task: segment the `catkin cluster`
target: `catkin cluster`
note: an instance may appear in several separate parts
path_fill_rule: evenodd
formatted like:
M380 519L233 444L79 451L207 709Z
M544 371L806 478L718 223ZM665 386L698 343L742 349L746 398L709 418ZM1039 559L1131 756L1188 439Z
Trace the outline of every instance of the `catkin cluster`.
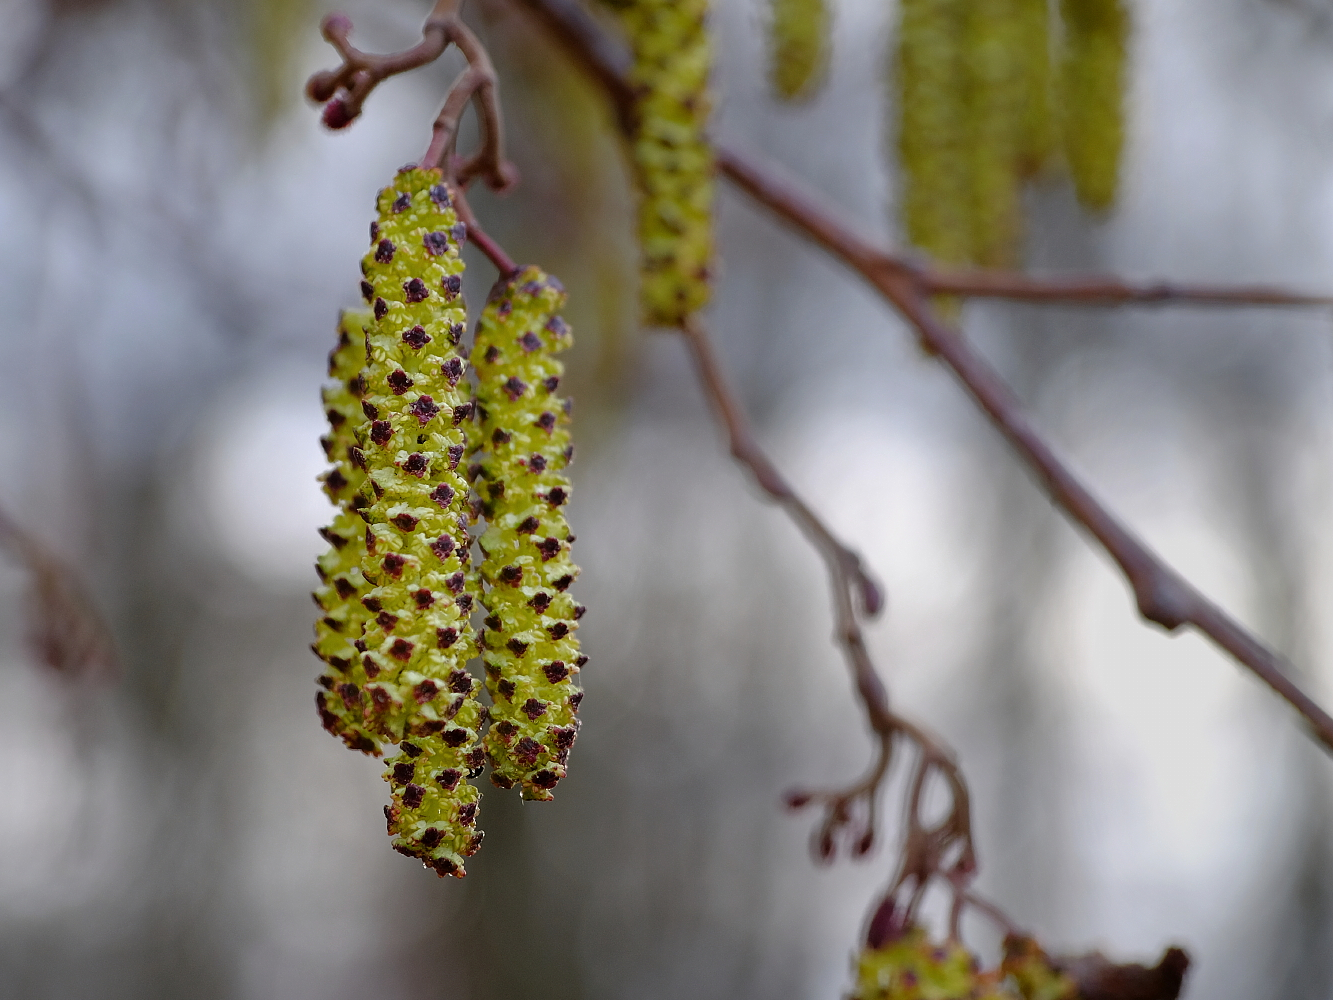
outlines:
M910 242L946 263L1009 266L1017 260L1022 238L1022 190L1026 180L1053 171L1061 148L1081 202L1091 209L1104 210L1114 201L1123 130L1122 115L1125 52L1129 23L1123 0L1060 0L1058 27L1045 0L901 0L894 76L899 114L897 138L901 177L901 214ZM1058 37L1058 73L1053 70L1052 49Z
M709 301L713 247L712 216L714 161L705 133L711 107L708 85L711 49L707 27L708 0L605 0L619 11L633 50L632 83L637 93L632 151L640 197L638 212L641 249L641 299L644 322L651 326L677 326Z
M830 41L831 18L827 0L771 0L769 23L770 79L774 92L783 100L794 101L810 97L818 90L827 71Z
M571 330L558 314L566 299L560 283L531 266L495 286L479 322L472 357L477 380L478 451L468 469L489 527L478 541L484 557L480 570L487 589L482 599L488 612L480 638L487 686L492 699L492 725L484 741L494 783L504 788L519 786L523 799L546 800L562 776L578 729L577 710L583 694L574 681L584 662L575 633L584 610L568 591L579 571L570 558L571 534L562 511L570 496L570 483L564 471L574 456L568 429L570 404L557 393L564 367L552 355L572 345Z

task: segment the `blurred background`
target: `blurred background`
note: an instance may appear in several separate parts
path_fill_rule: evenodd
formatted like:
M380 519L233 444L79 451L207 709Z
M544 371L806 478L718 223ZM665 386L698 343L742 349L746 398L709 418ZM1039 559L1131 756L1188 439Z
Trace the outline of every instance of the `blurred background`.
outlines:
M841 996L866 908L894 872L891 842L868 861L817 868L806 854L810 818L781 811L787 787L838 784L860 772L871 751L831 630L823 570L797 534L728 461L676 339L636 332L630 190L605 106L559 51L507 0L467 4L496 61L522 189L504 200L477 193L480 218L518 259L539 262L565 280L578 347L568 356L580 458L574 470L587 697L573 769L551 805L485 792L486 844L462 882L442 881L388 849L379 763L348 752L320 731L313 705L311 567L330 511L318 489L321 381L338 308L352 304L375 191L422 150L457 57L383 85L349 133L327 134L298 96L306 74L335 60L316 34L321 0L1 0L0 24L0 356L10 376L0 397L0 506L77 572L115 635L120 671L52 672L25 641L26 570L9 557L0 572L0 997L29 998L811 998ZM953 382L861 284L723 186L719 202L722 279L710 322L770 454L887 583L891 610L869 635L898 707L954 744L973 786L984 890L1054 949L1150 959L1176 941L1195 956L1187 997L1304 1000L1333 996L1333 762L1299 731L1289 710L1207 644L1140 626L1120 578L1051 507ZM1326 313L1271 310L1081 310L972 304L963 322L1081 472L1173 563L1298 664L1312 693L1333 701L1333 328ZM1120 208L1104 222L1088 218L1059 184L1032 194L1032 267L1333 289L1333 7L1325 0L1183 0L1136 4L1131 130ZM762 0L718 0L720 135L799 174L868 234L894 239L884 63L895 13L890 0L837 0L834 72L824 93L803 108L778 107L765 92ZM400 49L417 39L425 0L348 0L363 48ZM495 273L471 255L466 294L479 304ZM969 940L993 955L995 932L976 922Z

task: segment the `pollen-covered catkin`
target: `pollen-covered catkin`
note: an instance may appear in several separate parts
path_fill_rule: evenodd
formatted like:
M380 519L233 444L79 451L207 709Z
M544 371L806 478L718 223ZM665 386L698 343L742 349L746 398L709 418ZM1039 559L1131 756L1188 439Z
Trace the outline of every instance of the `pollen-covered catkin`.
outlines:
M712 104L708 89L711 49L707 26L708 0L607 0L620 14L634 53L630 79L637 93L632 151L640 197L638 211L641 252L641 300L644 323L651 326L676 326L709 302L713 247L712 218L714 158L705 133Z
M565 769L578 726L577 710L583 694L574 681L584 663L575 633L583 611L568 591L579 571L570 558L571 535L562 510L571 493L564 470L572 459L568 403L557 394L563 367L552 355L573 343L570 329L558 313L566 298L560 283L533 266L496 285L480 320L473 352L480 428L477 454L468 469L489 525L479 542L484 556L480 571L488 589L481 599L488 610L481 641L487 688L492 698L492 725L484 741L495 784L505 788L518 785L525 800L548 800Z
M967 0L901 0L894 68L898 111L897 143L901 173L900 186L901 216L909 242L941 261L958 264L970 261L972 230L968 208L966 78L967 69L964 63L964 35Z
M324 491L339 509L332 524L320 532L331 547L318 559L317 570L323 583L313 596L324 615L317 621L314 651L332 668L321 675L316 701L324 727L352 748L376 756L381 752L379 739L365 725L361 693L367 680L355 642L360 639L369 612L360 600L370 590L361 570L365 523L356 511L368 501L361 494L366 474L358 465L359 448L358 431L366 421L360 405L366 387L361 375L366 327L374 321L370 311L346 311L340 318L337 343L328 360L331 380L322 393L331 432L320 440L333 466L323 477Z
M1122 0L1060 0L1060 10L1064 27L1061 66L1061 123L1065 154L1078 198L1083 205L1098 212L1108 210L1114 202L1118 185L1119 163L1124 140L1123 108L1130 16Z
M830 42L831 18L827 0L770 0L769 38L770 48L769 76L773 90L780 98L790 101L800 100L811 96L820 88L827 71Z
M1000 983L998 974L981 972L973 955L958 941L932 942L923 928L911 927L877 947L867 946L858 957L856 965L856 985L848 1000L1016 1000Z
M362 600L370 613L359 649L366 676L363 704L368 725L387 742L403 742L401 754L387 763L394 803L385 809L397 851L418 857L442 874L462 875L462 858L476 849L481 839L475 828L478 792L464 780L485 763L478 736L486 715L475 697L479 686L464 667L476 650L468 619L474 606L475 580L469 566L470 518L466 483L458 467L468 446L464 431L474 408L462 379L467 364L457 349L465 328L459 247L466 234L438 172L412 168L402 171L378 197L379 220L372 228L372 245L363 262L363 293L372 306L373 322L366 334L363 411L368 424L363 452L371 503L360 512L367 523L362 572L372 587Z

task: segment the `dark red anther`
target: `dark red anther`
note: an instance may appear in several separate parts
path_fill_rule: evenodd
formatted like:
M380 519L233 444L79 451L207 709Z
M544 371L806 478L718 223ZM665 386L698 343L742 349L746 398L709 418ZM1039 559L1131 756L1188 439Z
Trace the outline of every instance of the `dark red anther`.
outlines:
M439 649L449 649L457 640L459 635L457 630L452 627L441 627L436 629L437 635L437 644Z
M449 248L448 236L442 231L427 232L423 237L423 246L432 257L446 254Z
M523 575L523 571L521 567L516 564L509 564L502 568L499 575L501 581L512 586L517 586L521 582Z
M435 779L440 786L447 791L451 790L456 787L462 776L460 771L452 768L448 768L443 770L436 774Z
M368 419L373 420L378 419L379 415L379 408L367 400L363 400L361 404L363 413Z
M424 426L439 412L439 408L430 395L422 395L409 407L409 411L418 419L419 425Z
M357 587L344 577L340 576L334 579L334 587L339 596L346 601L357 593Z
M462 360L456 356L450 358L441 365L441 372L448 381L451 387L456 386L464 372L464 366Z
M555 684L560 682L570 675L570 671L564 662L557 660L543 666L543 672L550 683Z
M463 324L455 323L450 326L448 333L448 340L453 345L459 345L465 331Z
M559 339L563 339L569 336L570 329L567 323L559 316L553 316L547 320L545 327L546 329Z
M424 282L419 278L414 277L403 283L403 287L405 298L408 303L416 304L424 301L429 297L430 293Z
M536 531L540 526L539 520L534 516L528 516L516 528L517 533L522 534L530 534Z
M547 502L554 507L562 506L568 500L568 495L565 489L561 487L554 487L546 495Z
M375 257L376 262L383 264L387 264L393 261L396 250L395 244L390 240L386 238L379 241L376 248Z
M557 376L549 376L542 382L548 393L554 393L557 389L561 379Z
M540 614L544 614L551 604L551 598L549 594L543 591L536 594L533 598L528 601L528 605L533 608Z
M416 809L420 807L424 799L425 789L423 786L413 783L409 783L404 790L402 798L403 805L409 809Z
M576 605L574 609L574 617L576 621L581 619L585 614L587 610L586 606Z
M409 783L413 779L415 770L415 765L409 761L400 761L394 764L392 772L392 778L393 782L401 785Z
M465 574L460 571L448 577L445 582L447 587L453 594L457 595L461 593L465 584ZM461 608L463 602L461 599L457 602Z
M406 331L402 335L402 340L415 350L419 350L432 340L422 325L419 324Z
M569 633L570 629L568 624L564 622L558 622L547 629L549 636L553 641L557 641L563 638Z
M462 280L460 275L455 274L445 276L441 281L441 288L447 300L451 301L457 297L461 291L462 285Z
M399 746L400 750L412 758L418 757L422 752L421 748L410 742L404 741Z
M456 605L463 614L470 614L473 607L473 599L471 595L463 594L456 599Z
M371 613L382 611L382 602L377 598L369 595L362 598L362 603Z
M584 697L584 692L580 690L575 692L570 696L569 701L570 707L576 714Z
M400 579L406 563L406 559L402 555L395 553L389 553L382 561L382 568L388 575L395 579Z
M516 686L513 681L506 679L502 679L497 683L496 688L497 692L503 697L507 699L512 698L516 690Z
M419 522L419 519L410 514L404 512L396 515L391 518L391 522L402 531L407 532L412 532Z
M392 210L396 215L410 209L412 200L410 192L401 192L391 205Z
M447 509L454 499L456 495L456 491L447 484L442 483L430 492L430 498L442 508Z
M529 698L522 707L522 711L528 716L530 720L535 720L546 713L548 705L537 698Z
M489 364L494 364L499 360L501 353L498 347L494 345L489 345L485 353L485 361Z
M396 369L387 376L386 380L389 386L395 395L401 395L414 385L413 380L401 369Z
M531 777L531 783L535 786L545 789L549 789L555 786L561 778L555 771L546 769L541 771Z
M506 644L507 648L516 656L521 658L525 655L530 645L516 638L511 638Z
M512 311L512 302L508 299L503 299L497 307L498 318L502 321L506 319Z
M451 747L457 748L463 745L469 741L469 731L459 727L453 727L442 733L442 739L445 744Z
M542 744L530 737L525 736L519 740L515 747L515 757L526 766L530 767L534 765L539 755L546 749Z
M376 623L386 632L391 632L398 622L399 617L387 611L380 611L376 616Z
M471 826L476 822L477 806L476 802L468 802L461 805L458 810L457 817L457 821L464 826Z
M335 468L330 472L326 478L326 482L330 489L335 492L339 492L349 485L348 481L339 470Z
M453 552L456 546L452 537L447 535L442 535L434 541L430 542L430 548L439 559L443 561Z
M554 581L554 585L557 590L562 592L568 589L568 587L573 583L573 576L568 574Z
M522 380L515 376L511 376L504 384L504 390L511 401L515 401L519 398L527 391L528 387Z
M533 331L528 331L518 338L517 342L524 351L529 353L538 349L542 346L540 338Z
M422 478L428 470L429 466L428 460L422 453L413 452L402 464L403 471L415 477Z
M374 300L374 286L368 281L362 280L360 284L360 290L364 300L368 303Z
M432 607L435 602L435 595L427 588L422 587L413 592L413 597L416 604L419 609L426 609Z
M449 469L452 471L456 470L459 462L464 454L464 449L463 445L450 445L446 452L449 462Z
M484 627L492 631L503 631L503 623L501 618L496 614L487 615L483 620Z
M389 310L387 302L381 297L377 297L373 306L374 315L377 320L382 320Z
M536 546L542 558L543 562L547 561L559 554L561 546L559 540L549 536L536 543Z
M539 473L545 471L547 467L547 461L544 455L538 453L534 453L529 457L528 464L532 472Z
M444 835L439 828L432 826L426 828L421 835L421 842L424 847L429 850L436 848L443 839ZM440 871L446 867L451 870L454 866L446 859L435 859L431 862L442 875L448 871Z
M572 463L574 459L575 450L573 445L571 444L565 447L563 451L563 457L565 458L566 464Z
M434 698L439 689L437 684L431 679L427 678L418 683L413 690L414 699L420 704L424 704Z
M468 420L472 417L475 408L473 401L469 401L455 407L453 411L453 426L457 426L461 423Z
M433 185L428 192L431 199L436 205L442 208L446 208L450 207L452 203L449 191L447 187L443 185Z
M450 228L450 233L456 242L460 247L466 242L467 236L467 229L466 224L460 221Z
M402 638L395 639L389 650L389 655L401 662L406 662L410 660L414 648L414 644Z
M549 432L553 430L556 424L557 419L554 413L545 410L534 423L534 425L545 431Z
M577 728L573 726L567 727L552 727L551 732L555 745L560 749L567 749L573 746L577 733Z

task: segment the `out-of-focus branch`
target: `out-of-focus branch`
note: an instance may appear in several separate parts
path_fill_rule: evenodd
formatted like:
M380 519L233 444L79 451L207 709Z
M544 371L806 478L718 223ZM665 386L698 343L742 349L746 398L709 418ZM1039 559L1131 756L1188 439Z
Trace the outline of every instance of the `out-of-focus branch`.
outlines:
M31 575L26 611L29 642L36 654L52 669L71 676L84 677L115 675L119 669L118 657L111 633L75 572L22 528L4 509L0 507L0 545L9 549L24 565Z
M930 296L944 292L1051 301L1128 302L1205 302L1235 305L1323 305L1330 299L1266 289L1207 289L1161 286L1138 288L1113 279L1081 279L1082 286L1007 274L982 281L977 272L926 277L921 266L885 251L856 233L792 182L777 177L769 166L720 145L716 150L719 171L741 189L859 273L914 327L923 347L942 360L1070 518L1085 528L1117 563L1132 586L1141 616L1172 631L1188 624L1203 633L1272 688L1301 714L1313 735L1326 749L1333 750L1333 719L1288 677L1279 657L1166 564L1095 497L1038 432L1014 392L957 330L942 321L930 306ZM623 71L624 59L611 55L614 45L589 17L568 0L516 0L551 28L579 62L606 87L616 108L631 106L635 95Z

